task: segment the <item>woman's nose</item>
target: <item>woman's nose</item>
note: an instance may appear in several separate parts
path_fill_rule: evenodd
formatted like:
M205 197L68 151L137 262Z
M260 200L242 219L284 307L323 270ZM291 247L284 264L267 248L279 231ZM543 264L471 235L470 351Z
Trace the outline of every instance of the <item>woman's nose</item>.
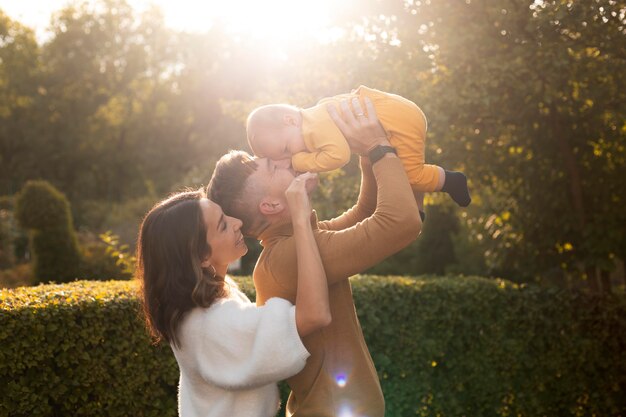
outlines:
M233 217L234 228L236 231L241 229L243 223L240 219L234 218Z

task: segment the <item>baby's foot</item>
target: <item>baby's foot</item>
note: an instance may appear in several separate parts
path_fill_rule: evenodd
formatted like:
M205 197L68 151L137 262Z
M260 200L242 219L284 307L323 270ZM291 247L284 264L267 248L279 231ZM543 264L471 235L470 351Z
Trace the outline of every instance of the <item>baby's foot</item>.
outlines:
M452 171L445 171L445 181L441 191L448 193L457 204L462 207L467 207L471 203L471 199L467 185L467 181L466 177L462 172Z

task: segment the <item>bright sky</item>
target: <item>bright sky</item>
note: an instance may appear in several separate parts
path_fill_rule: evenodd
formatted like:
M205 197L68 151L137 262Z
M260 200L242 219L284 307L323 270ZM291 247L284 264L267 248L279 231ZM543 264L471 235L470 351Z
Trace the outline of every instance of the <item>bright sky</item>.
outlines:
M329 15L332 11L332 0L162 0L127 0L136 11L144 10L150 4L156 4L163 10L167 25L176 29L203 32L210 29L212 21L220 20L234 32L251 34L255 36L283 41L293 35L333 36L324 31ZM70 0L0 0L0 8L12 18L36 30L38 39L45 40L45 29L49 24L51 13L60 9L67 4Z

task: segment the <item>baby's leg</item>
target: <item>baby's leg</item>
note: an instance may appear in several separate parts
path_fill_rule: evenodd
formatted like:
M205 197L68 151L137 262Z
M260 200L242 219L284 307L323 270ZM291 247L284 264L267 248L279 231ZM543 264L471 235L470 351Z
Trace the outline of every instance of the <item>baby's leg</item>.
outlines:
M396 120L396 124L391 130L390 141L396 148L403 164L411 185L414 190L425 192L442 191L448 193L453 200L461 207L467 207L471 201L467 184L467 179L463 173L454 171L447 171L439 166L425 163L425 150L426 120L424 115L419 108L416 106L405 113L406 120Z
M402 162L412 188L417 191L424 192L442 191L448 193L458 205L466 207L471 201L467 187L467 181L464 174L458 172L446 171L438 166L425 163L425 145L427 126L426 117L419 107L412 102L399 96L389 95L385 97L374 97L374 101L378 115L384 127L390 135L389 141L396 148L398 155Z
M414 189L425 192L437 191L443 184L439 184L441 177L439 167L425 163L425 143L427 127L427 122L424 114L419 107L412 102L398 96L390 98L376 102L376 109L380 119L390 136L389 140L396 149L411 184Z

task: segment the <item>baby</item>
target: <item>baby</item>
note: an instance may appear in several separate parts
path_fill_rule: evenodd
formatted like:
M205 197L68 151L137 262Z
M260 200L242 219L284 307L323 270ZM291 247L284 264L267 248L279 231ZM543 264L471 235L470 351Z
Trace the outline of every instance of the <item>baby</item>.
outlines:
M406 98L366 87L361 86L350 93L322 99L313 107L302 109L293 106L281 104L273 104L260 107L251 112L247 120L247 138L252 151L258 156L273 159L291 159L294 170L302 172L317 172L334 170L343 166L350 160L351 150L348 143L325 109L328 104L338 104L343 100L358 98L364 109L363 100L366 96L372 100L378 116L389 137L389 141L396 149L415 193L440 191L448 193L459 206L466 207L471 203L466 176L462 172L448 171L436 165L425 164L425 138L427 127L427 122L424 114L416 104Z

